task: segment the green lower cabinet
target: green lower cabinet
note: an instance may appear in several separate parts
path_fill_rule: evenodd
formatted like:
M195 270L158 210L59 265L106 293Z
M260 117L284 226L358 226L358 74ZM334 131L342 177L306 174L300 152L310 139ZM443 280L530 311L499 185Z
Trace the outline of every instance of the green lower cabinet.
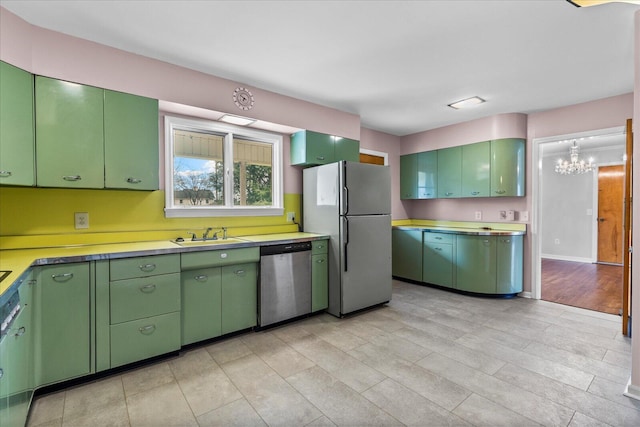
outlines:
M417 281L422 281L423 269L422 265L423 263L422 255L423 247L423 232L420 230L412 230L392 229L392 275L396 277Z
M91 352L90 285L90 266L87 262L36 267L34 277L37 283L34 290L35 368L35 386L55 383L89 374L91 370Z
M311 260L312 264L311 271L312 279L311 277L312 295L312 312L316 312L328 308L328 254L324 254L312 255Z
M115 324L137 319L176 311L180 311L180 273L175 273L113 281L110 285L110 324Z
M496 294L515 294L523 291L523 236L497 236L497 265Z
M114 325L110 326L111 338L111 367L115 367L178 350L181 346L180 339L180 312L173 312Z
M221 312L222 334L225 334L257 326L257 263L247 263L247 264L233 265L222 267L221 274L221 291L222 307Z
M33 366L32 349L34 333L32 326L32 299L31 295L32 287L29 280L25 280L19 289L20 301L21 308L6 334L0 342L0 426L21 426L26 424L30 400L33 393Z
M429 241L425 241L423 252L423 269L422 274L424 282L452 288L455 286L455 258L454 243L444 243Z
M221 268L205 268L207 269L187 270L181 273L182 294L181 303L181 344L185 345L216 337L222 335L221 314Z
M477 293L496 294L496 283L497 263L496 236L480 236L458 235L456 241L456 288L460 290Z

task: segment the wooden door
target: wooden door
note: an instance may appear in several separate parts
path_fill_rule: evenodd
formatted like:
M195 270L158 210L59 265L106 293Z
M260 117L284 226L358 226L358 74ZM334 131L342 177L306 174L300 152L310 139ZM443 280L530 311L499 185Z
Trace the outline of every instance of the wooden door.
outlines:
M598 252L597 261L603 263L622 264L623 260L623 215L624 171L624 165L614 165L612 166L603 166L598 168Z

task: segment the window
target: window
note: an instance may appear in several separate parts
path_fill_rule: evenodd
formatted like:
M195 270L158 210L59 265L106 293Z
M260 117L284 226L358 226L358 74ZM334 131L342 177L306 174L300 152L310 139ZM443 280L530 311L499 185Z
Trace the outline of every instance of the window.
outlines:
M165 170L166 188L165 216L172 217L243 216L283 215L282 174L282 139L280 135L209 121L165 116L166 166Z

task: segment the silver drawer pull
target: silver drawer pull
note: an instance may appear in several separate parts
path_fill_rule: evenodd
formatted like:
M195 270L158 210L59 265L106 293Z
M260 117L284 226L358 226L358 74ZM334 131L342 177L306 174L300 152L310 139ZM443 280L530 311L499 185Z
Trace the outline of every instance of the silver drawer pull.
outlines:
M450 196L454 194L453 192L445 192L445 196Z
M146 284L148 285L140 286L140 288L139 288L141 292L146 293L151 293L155 291L156 287L156 285L154 284Z
M137 178L129 177L128 179L127 177L127 182L133 184L138 184L142 182L142 180Z
M317 156L316 159L319 160L325 160L325 157L323 156Z
M438 240L442 240L442 237L436 237L433 239Z
M2 378L4 374L3 370L4 369L0 368L0 378Z
M322 258L320 259L319 259L315 262L320 263L324 263L325 261L326 260Z
M506 193L506 190L496 190L495 193L498 194L502 194Z
M485 244L489 244L491 242L488 240L483 240L484 245Z
M12 172L11 171L7 171L3 170L1 171L0 172L0 177L2 177L3 178L12 176Z
M23 326L17 330L17 331L14 336L17 337L23 336L26 331L26 328Z
M68 181L79 181L82 179L80 175L70 175L68 176L62 176L63 180Z
M505 239L504 238L503 243L510 243L510 239Z
M145 272L147 272L155 270L156 266L156 264L144 264L146 265L141 265L140 264L139 269Z
M323 249L325 246L323 244L319 244L318 246L317 244L317 249Z
M148 325L139 328L139 332L143 334L148 335L154 332L156 328L156 326L154 325Z
M473 191L472 190L471 195L477 195L481 193L478 191Z
M433 248L438 251L442 251L442 248L438 247Z
M207 275L197 275L199 276L195 276L194 278L196 281L203 282L207 281L208 277Z
M73 278L73 273L64 273L62 274L53 274L52 277L53 280L59 282L64 282L69 280Z
M245 270L236 270L234 273L239 276L244 276L245 274Z

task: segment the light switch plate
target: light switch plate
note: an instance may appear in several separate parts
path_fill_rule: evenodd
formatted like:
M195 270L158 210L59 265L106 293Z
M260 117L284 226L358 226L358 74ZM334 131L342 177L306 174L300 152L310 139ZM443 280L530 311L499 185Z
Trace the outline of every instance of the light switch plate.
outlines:
M529 212L527 211L521 211L519 217L520 220L523 221L529 221Z
M514 221L515 219L515 212L512 210L508 210L506 213L506 219L509 221Z
M88 229L89 227L89 214L86 212L75 212L74 217L75 229Z

